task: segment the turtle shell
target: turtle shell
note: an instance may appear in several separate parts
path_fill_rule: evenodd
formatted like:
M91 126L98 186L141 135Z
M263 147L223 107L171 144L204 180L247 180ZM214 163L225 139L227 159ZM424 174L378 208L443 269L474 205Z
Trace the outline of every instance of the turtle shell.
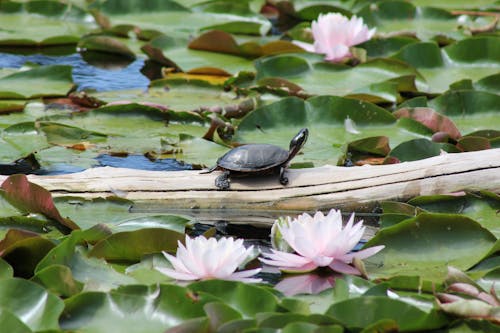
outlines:
M259 172L279 166L286 162L289 156L289 152L277 146L269 144L249 144L234 148L218 159L217 164L221 168L232 171L245 172Z

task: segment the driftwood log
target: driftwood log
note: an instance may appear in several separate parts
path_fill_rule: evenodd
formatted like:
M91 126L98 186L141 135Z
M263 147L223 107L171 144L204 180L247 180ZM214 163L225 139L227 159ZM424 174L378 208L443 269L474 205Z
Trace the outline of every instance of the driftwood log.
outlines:
M472 191L481 190L500 192L500 149L492 149L482 151L442 155L422 160L397 164L376 166L348 167L327 166L303 169L293 169L288 171L289 185L283 187L275 176L232 179L230 191L218 191L214 185L214 180L221 173L202 174L198 171L146 171L107 167L94 168L78 173L62 175L45 176L29 175L29 180L44 187L55 196L71 195L89 198L115 196L120 196L150 207L152 203L165 209L197 210L211 209L215 210L306 211L334 208L361 211L368 211L378 202L386 200L404 200L420 195L443 194L466 190ZM0 176L2 182L6 177Z

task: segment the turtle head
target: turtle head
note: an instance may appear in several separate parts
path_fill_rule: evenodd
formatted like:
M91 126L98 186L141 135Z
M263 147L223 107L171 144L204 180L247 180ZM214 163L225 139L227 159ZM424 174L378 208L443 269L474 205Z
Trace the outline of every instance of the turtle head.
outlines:
M290 144L289 156L288 160L291 160L300 150L303 146L307 140L309 132L307 128L302 128L298 133L291 141Z

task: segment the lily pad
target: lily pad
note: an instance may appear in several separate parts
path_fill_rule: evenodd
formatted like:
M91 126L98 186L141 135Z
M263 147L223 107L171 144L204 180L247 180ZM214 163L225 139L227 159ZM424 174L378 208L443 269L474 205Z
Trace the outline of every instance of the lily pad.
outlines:
M365 260L369 273L379 277L390 277L398 274L417 275L432 281L442 281L446 275L446 266L450 265L465 271L479 262L490 250L496 242L496 237L478 223L463 215L421 213L415 217L379 231L376 236L366 243L366 247L377 245L385 245L384 249L376 255Z
M245 10L244 16L238 6L223 7L227 10L220 12L217 10L213 12L213 7L202 10L195 7L192 10L189 5L184 6L174 1L165 1L165 4L160 1L151 1L148 6L139 5L133 2L128 2L125 7L122 2L112 1L108 1L100 5L99 9L110 18L114 24L126 24L133 22L142 29L154 30L162 32L169 36L178 37L186 37L190 34L195 34L202 29L228 23L252 23L259 27L261 33L265 34L270 27L270 23L266 19L261 16ZM165 22L169 23L167 26Z
M189 319L206 316L203 307L207 302L214 301L214 297L207 295L194 295L190 290L183 287L171 285L160 285L149 288L142 286L137 286L126 289L121 289L107 293L99 292L89 292L81 293L67 300L65 308L60 320L61 329L76 331L102 333L112 330L121 330L129 332L142 332L161 333L170 328L184 322ZM137 325L138 321L142 324Z
M20 99L25 99L44 96L65 96L73 86L72 75L72 67L64 65L52 65L50 66L44 66L16 73L0 78L0 98L5 99L11 98ZM28 80L31 84L25 84Z
M60 265L51 265L35 274L31 280L38 283L46 288L53 293L59 295L63 297L69 297L73 295L77 294L83 290L83 284L75 280L72 275L70 268L66 266Z
M185 238L183 233L179 233L171 230L160 228L145 228L134 231L122 232L113 234L98 242L89 253L89 256L104 258L108 260L123 261L139 261L141 257L148 254L157 253L162 251L173 252L177 249L177 242Z
M413 3L402 1L384 1L365 5L358 13L369 25L376 26L378 33L390 33L398 32L401 34L413 34L421 40L426 41L431 40L437 36L444 36L448 38L458 39L462 39L468 36L468 32L464 29L457 29L462 25L455 16L446 10L434 8L434 3L429 7L417 7ZM471 29L477 26L474 24L470 24Z
M415 210L419 208L429 212L442 213L462 214L469 217L479 223L485 228L492 232L496 237L500 237L500 226L497 221L498 215L497 211L500 209L500 200L497 195L485 193L470 194L464 193L463 194L447 195L419 196L408 201L408 204L413 205Z
M188 286L190 290L192 290L201 295L208 294L216 297L222 301L240 312L244 318L251 318L257 313L275 311L277 307L277 298L270 292L263 288L249 284L245 284L240 282L216 280L207 280L193 283Z
M404 332L409 331L437 329L447 323L447 318L442 314L434 310L427 313L416 307L397 299L393 299L382 296L366 296L347 300L334 304L328 309L326 313L344 324L350 329L361 329L374 324L384 319L390 319L396 322L399 331ZM359 309L366 309L360 312Z
M0 254L4 260L8 262L14 269L15 275L20 277L27 278L31 277L33 275L35 268L38 263L55 245L53 242L34 233L21 230L12 229L7 232L5 237L0 242Z
M393 55L393 58L397 58L410 64L416 68L428 85L428 89L423 89L424 92L433 93L441 93L447 90L454 82L465 79L476 81L487 77L492 74L492 66L496 66L500 61L495 51L498 43L498 38L477 37L462 40L441 49L434 43L427 42L423 43L415 43L404 46L400 51ZM492 50L487 52L479 52L479 50Z
M313 95L331 95L353 97L376 102L395 102L399 100L399 91L416 91L418 87L425 88L425 84L418 73L411 67L399 61L384 59L376 59L352 68L343 65L331 64L319 61L311 61L297 55L278 55L258 59L255 65L257 72L257 80L269 77L278 77L283 78L303 88L305 93ZM411 77L410 84L402 83L406 77Z
M0 284L0 309L9 311L18 318L33 331L54 330L59 329L58 319L63 310L64 306L63 301L40 286L32 282L23 279L15 278L1 280L3 281Z
M69 45L74 46L78 41L79 37L96 27L94 23L85 21L85 10L73 2L71 4L63 3L48 0L46 1L28 1L24 2L4 1L0 10L0 46L23 47L46 47L60 45Z
M32 333L33 331L16 316L10 311L0 308L0 322L2 322L2 328L11 332L26 333Z

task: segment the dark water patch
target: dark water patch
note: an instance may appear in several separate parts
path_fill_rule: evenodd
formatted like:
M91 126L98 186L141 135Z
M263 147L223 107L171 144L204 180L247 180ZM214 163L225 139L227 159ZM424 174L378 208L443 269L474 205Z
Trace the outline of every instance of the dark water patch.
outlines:
M85 168L73 165L65 164L54 164L49 167L45 167L37 170L33 172L33 174L40 175L59 175L75 173L80 172L87 170Z
M151 160L142 155L129 155L124 157L114 156L104 154L97 157L97 160L100 166L106 166L126 168L153 171L169 171L192 170L192 165L183 163L171 158Z
M145 89L149 86L149 79L140 72L144 64L144 59L137 59L125 66L117 66L116 63L112 65L106 61L103 54L103 61L99 62L94 58L91 66L78 52L70 55L56 56L41 54L30 54L26 55L20 54L0 53L0 68L19 68L27 63L31 63L39 65L68 65L73 67L72 76L78 90L87 90L104 91L134 89L138 88Z

